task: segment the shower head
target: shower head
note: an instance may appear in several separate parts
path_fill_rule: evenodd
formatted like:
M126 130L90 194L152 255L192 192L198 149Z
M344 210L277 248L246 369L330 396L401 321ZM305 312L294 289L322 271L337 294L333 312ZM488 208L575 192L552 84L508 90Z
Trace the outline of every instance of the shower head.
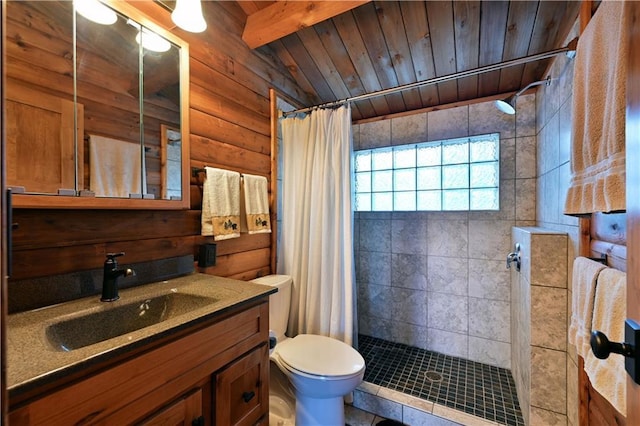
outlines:
M511 115L515 114L516 110L516 101L517 97L530 88L540 85L545 84L548 86L551 82L551 78L548 77L544 80L538 81L530 83L526 86L517 92L506 98L502 100L498 100L494 102L495 106L501 111L507 114Z

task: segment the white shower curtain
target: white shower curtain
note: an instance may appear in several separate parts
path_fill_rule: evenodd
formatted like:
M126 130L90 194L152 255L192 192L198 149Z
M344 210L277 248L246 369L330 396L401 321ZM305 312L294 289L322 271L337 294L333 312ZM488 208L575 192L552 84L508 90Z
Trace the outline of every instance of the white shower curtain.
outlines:
M332 337L349 344L353 343L354 309L354 283L353 222L351 200L351 113L349 105L334 110L328 109L315 110L303 118L294 117L282 119L282 213L281 236L278 253L278 273L292 275L293 285L289 332L291 336L303 333L318 334Z

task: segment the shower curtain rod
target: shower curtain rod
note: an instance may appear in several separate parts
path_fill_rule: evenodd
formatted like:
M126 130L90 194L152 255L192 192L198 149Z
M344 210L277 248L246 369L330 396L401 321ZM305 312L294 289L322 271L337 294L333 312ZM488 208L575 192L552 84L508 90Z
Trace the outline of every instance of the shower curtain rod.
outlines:
M526 63L538 60L546 59L564 53L575 52L577 44L577 37L564 47L502 62L476 68L426 80L407 84L391 88L381 90L344 99L282 113L282 117L299 113L304 113L315 109L324 108L329 108L347 103L353 101L357 101L395 93L424 86L445 82L454 79L473 76L479 74Z

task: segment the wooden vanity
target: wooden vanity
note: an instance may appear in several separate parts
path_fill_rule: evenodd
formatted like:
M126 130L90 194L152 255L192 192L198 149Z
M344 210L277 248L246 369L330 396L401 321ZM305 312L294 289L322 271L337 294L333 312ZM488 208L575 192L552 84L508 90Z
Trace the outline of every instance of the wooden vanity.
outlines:
M264 286L248 287L250 296L239 291L233 297L247 300L239 302L230 301L199 316L187 317L186 321L162 325L159 330L140 330L115 341L113 349L101 350L100 344L65 353L50 347L33 350L33 356L63 357L68 354L102 351L77 362L72 361L59 372L51 372L49 380L33 377L21 384L10 385L10 407L9 420L11 425L37 425L106 424L111 425L144 424L225 425L268 425L268 295L271 291ZM15 324L15 334L26 333L35 317L25 321L26 314L19 314L23 321ZM229 290L236 283L243 286L255 286L241 281L220 279ZM23 360L27 364L34 360Z

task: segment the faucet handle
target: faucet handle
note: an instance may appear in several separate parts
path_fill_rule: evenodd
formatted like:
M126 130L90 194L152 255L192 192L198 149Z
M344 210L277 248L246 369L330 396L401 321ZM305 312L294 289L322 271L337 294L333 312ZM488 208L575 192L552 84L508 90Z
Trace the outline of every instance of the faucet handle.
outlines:
M117 263L116 258L122 256L126 253L122 252L118 252L120 253L107 253L106 255L105 266L108 265L114 265L114 268L117 267Z

